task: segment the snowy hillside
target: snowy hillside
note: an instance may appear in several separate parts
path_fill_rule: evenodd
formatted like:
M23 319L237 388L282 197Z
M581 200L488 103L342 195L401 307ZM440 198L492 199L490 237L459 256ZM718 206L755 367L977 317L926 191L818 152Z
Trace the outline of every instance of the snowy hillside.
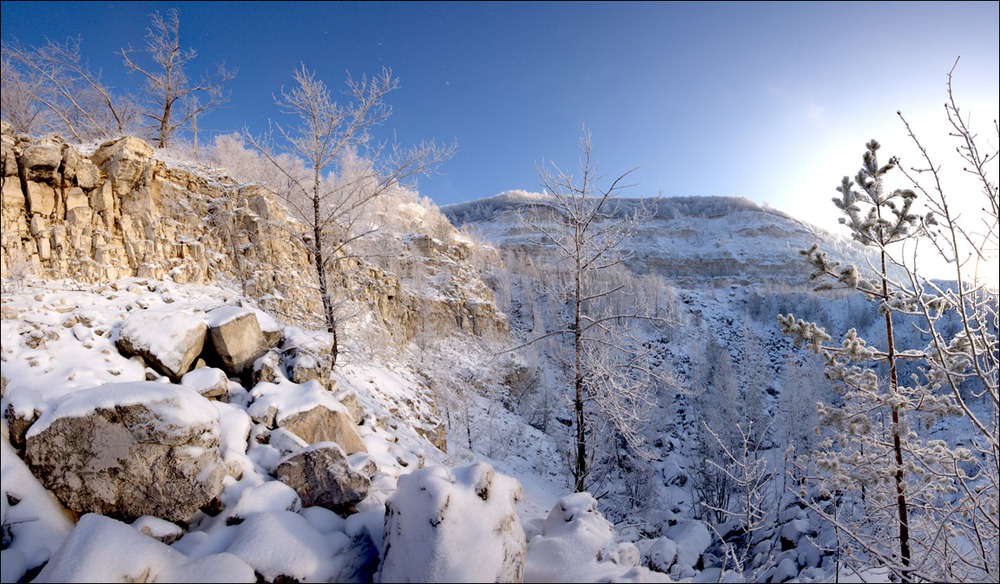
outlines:
M833 255L863 266L865 261L862 249L848 239L822 230L775 210L761 207L749 200L736 197L673 197L647 200L615 199L611 215L632 214L643 204L648 208L649 216L634 237L624 243L623 248L630 255L629 266L637 274L653 274L669 280L673 285L686 287L723 286L731 284L760 286L783 285L798 288L809 286L809 268L798 253L819 241ZM525 248L539 240L539 234L526 232L519 218L519 213L549 205L551 201L543 194L511 191L486 199L443 207L442 211L456 226L465 228L500 248Z
M588 383L610 389L587 402L588 411L589 469L585 492L574 493L574 400L572 303L565 291L570 278L551 244L558 224L549 196L518 191L442 209L407 188L393 188L348 218L360 234L329 263L339 342L324 328L303 225L269 189L257 155L234 143L207 164L157 152L138 139L114 140L82 153L56 139L36 141L4 129L2 359L2 582L135 581L384 581L766 581L885 580L888 572L875 561L843 568L843 527L823 514L845 511L847 504L807 482L818 471L813 456L833 435L819 426L817 403L840 404L845 396L825 374L824 361L781 331L777 317L791 312L841 336L851 329L877 347L886 340L879 305L854 292L815 293L801 250L818 241L833 257L865 265L858 245L741 198L612 199L611 219L648 211L623 249L627 260L586 282L598 291L591 307L625 330L616 351L587 353L586 359L628 358L628 367L591 373ZM921 413L921 436L981 449L966 420ZM928 342L917 314L899 320L896 342L916 356ZM973 409L989 413L989 404L974 383L962 388ZM614 392L641 378L643 390L620 400ZM955 335L963 324L947 314L936 323ZM900 376L917 380L921 363L903 363ZM970 516L992 516L989 496ZM639 324L623 326L621 314L642 314ZM522 219L524 209L537 210L532 229Z

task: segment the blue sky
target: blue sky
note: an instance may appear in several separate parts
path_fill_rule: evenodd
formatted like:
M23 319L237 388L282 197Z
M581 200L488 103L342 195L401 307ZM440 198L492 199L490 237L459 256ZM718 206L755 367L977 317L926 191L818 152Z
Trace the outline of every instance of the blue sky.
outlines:
M842 176L857 172L865 140L875 137L885 145L884 153L910 154L895 110L903 110L931 142L942 134L946 76L957 56L961 56L954 83L959 100L987 136L998 111L1000 56L1000 14L997 2L658 3L654 2L405 2L2 2L2 37L29 45L81 35L84 53L112 84L130 85L115 51L126 45L142 46L150 12L180 8L182 44L199 51L190 73L211 70L218 61L239 68L228 107L202 120L203 130L263 132L269 119L282 119L272 100L301 62L337 91L349 72L355 77L391 66L402 86L388 98L395 111L386 128L404 145L427 139L458 143L458 154L441 168L443 175L420 179L419 191L441 205L489 196L508 189L539 190L536 165L550 160L567 169L576 167L581 129L585 123L592 132L599 171L609 177L638 166L629 196L742 195L830 228L835 212L829 201Z

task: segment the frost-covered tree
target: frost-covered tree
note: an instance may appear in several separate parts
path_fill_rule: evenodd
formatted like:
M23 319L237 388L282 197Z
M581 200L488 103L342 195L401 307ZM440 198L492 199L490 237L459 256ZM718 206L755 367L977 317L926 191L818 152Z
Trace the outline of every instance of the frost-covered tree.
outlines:
M393 111L385 100L387 95L399 87L399 82L387 68L374 77L348 78L343 102L335 100L324 82L303 65L293 74L294 86L274 99L283 112L297 120L290 126L275 124L280 144L276 145L272 136L257 137L247 134L246 138L276 170L282 183L276 190L293 212L307 227L306 232L298 235L311 256L324 313L323 321L334 340L333 362L337 358L339 321L330 280L330 272L336 263L342 261L350 244L377 231L379 226L366 221L366 209L377 199L415 175L428 174L453 155L455 147L426 142L407 149L393 146L387 154L373 136L373 130L387 121Z
M152 27L147 29L145 49L122 48L120 52L127 69L141 78L142 94L142 104L141 115L150 122L150 136L158 148L165 148L178 130L193 123L204 113L216 109L229 100L224 84L236 77L236 70L219 63L215 75L204 75L196 82L189 77L186 67L198 55L194 48L184 49L181 44L179 10L170 8L165 18L158 12L151 14ZM148 63L143 65L137 57L145 53Z
M880 166L877 141L869 142L855 181L844 178L835 201L855 239L875 250L877 261L870 272L833 261L815 247L805 252L818 277L856 289L878 302L885 332L884 347L872 346L851 328L838 346L827 343L832 339L822 328L788 314L779 317L784 332L826 356L826 373L842 394L840 402L820 404L820 422L831 431L816 453L817 475L813 477L821 500L812 506L838 527L847 561L884 566L902 580L996 579L998 573L997 442L997 294L977 285L972 269L976 260L995 253L997 210L995 152L982 154L952 98L949 73L949 102L946 107L966 170L978 178L984 194L982 212L970 225L953 210L959 199L945 190L940 169L921 147L933 187L925 188L915 179L912 189L888 189L885 176L900 164L896 158ZM926 255L904 255L904 243L912 245L928 239L935 245L923 247L938 251L955 266L957 281L945 286L921 275ZM896 327L905 319L919 324L931 341L927 346L899 347ZM930 436L937 422L947 416L960 416L962 443ZM937 325L948 314L958 314L963 327L948 339ZM913 209L920 192L931 212L920 218ZM968 394L984 396L984 408L974 408L964 399ZM899 375L903 361L911 362L909 377ZM919 168L905 174L913 179Z
M139 111L137 106L129 95L117 93L103 81L101 71L92 71L81 49L82 40L78 38L59 43L49 40L44 45L28 48L15 41L2 43L2 94L3 118L21 132L32 133L50 131L71 137L79 142L119 137L135 130Z
M628 293L623 283L611 276L626 258L621 245L634 234L638 225L649 212L640 205L630 213L616 209L615 199L625 187L631 171L623 173L606 185L597 174L592 157L592 139L586 128L580 141L581 153L578 176L571 175L555 165L539 168L540 182L550 197L521 216L522 222L533 233L544 234L542 244L555 251L556 264L546 277L553 294L565 299L566 317L552 329L533 339L529 344L554 337L564 340L569 351L568 373L571 378L570 397L574 435L570 464L576 492L591 488L596 437L601 433L612 446L621 441L633 450L640 450L642 441L640 430L645 412L649 409L655 374L632 328L637 322L657 320L638 307L622 310L624 304L614 301Z

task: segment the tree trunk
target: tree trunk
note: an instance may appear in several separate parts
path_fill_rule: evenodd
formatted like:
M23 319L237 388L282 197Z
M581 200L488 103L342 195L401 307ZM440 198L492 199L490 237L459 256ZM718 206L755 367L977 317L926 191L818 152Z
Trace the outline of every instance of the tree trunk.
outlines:
M326 275L326 259L323 245L320 201L321 203L321 183L319 171L317 168L314 177L314 191L312 199L314 219L313 224L313 242L314 258L325 322L328 332L333 335L333 344L331 358L331 367L336 365L338 350L338 342L335 317Z
M893 405L891 411L893 447L896 465L895 480L899 526L900 552L901 561L904 567L909 568L911 558L909 542L908 512L904 484L903 458L899 428L900 418L900 412L898 407ZM887 310L885 314L885 324L887 339L887 359L889 367L890 395L894 398L898 391L898 378L891 313ZM882 293L883 301L887 301L888 297L886 254L883 249L881 256ZM910 582L909 572L904 570L901 576L903 582Z

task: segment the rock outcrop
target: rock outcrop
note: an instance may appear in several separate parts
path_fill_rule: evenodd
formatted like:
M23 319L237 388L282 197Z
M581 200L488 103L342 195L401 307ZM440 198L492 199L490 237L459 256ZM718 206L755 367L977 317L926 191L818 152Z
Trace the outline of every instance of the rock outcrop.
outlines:
M16 135L9 124L2 124L2 205L0 273L4 277L27 271L92 283L132 276L171 280L178 283L207 284L221 277L239 281L246 296L264 300L282 312L318 311L319 299L311 288L313 269L303 246L286 231L296 227L271 193L259 186L243 186L223 177L210 178L170 167L155 158L153 149L144 141L130 137L105 142L89 157L57 139L36 140Z

